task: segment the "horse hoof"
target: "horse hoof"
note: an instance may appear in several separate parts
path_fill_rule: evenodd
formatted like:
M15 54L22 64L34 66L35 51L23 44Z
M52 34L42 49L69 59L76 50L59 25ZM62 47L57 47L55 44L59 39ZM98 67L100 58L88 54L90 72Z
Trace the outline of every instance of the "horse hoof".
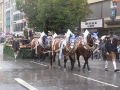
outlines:
M57 67L60 69L61 69L61 66Z
M49 66L49 69L52 69L52 66Z
M68 69L64 68L64 72L65 71Z
M90 72L91 72L91 70L87 70Z
M81 68L78 68L79 71Z

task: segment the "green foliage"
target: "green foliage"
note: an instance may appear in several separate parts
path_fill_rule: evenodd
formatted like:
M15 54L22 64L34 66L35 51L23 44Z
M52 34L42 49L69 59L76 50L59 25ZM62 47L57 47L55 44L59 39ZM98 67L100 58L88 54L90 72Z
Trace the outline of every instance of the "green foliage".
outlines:
M9 43L9 39L6 39L4 43L4 47Z
M24 4L23 5L22 0L17 0L17 7L18 9L27 13L28 21L29 26L36 27L38 28L36 29L45 30L47 32L48 30L57 32L58 33L62 33L66 32L66 31L68 28L72 30L74 30L74 29L77 25L77 21L79 20L83 21L85 20L85 16L89 14L90 12L91 14L91 10L89 8L89 4L88 6L87 0L26 0L26 3Z
M12 48L12 47L5 45L4 44L3 54L14 57L14 52Z
M28 26L30 27L34 27L37 31L37 29L41 28L39 26L39 23L36 17L38 13L37 8L37 4L38 0L24 0L26 1L24 5L23 0L16 0L16 3L17 9L21 11L21 12L25 12L27 16ZM36 27L37 28L35 28L35 27Z
M19 53L18 54L17 58L21 59L25 59L29 58L30 51L29 50L31 49L23 48L25 49L20 49ZM14 52L11 46L4 45L3 53L6 55L13 57L14 57Z
M26 59L29 58L30 52L29 50L31 50L26 48L26 50L24 47L22 50L21 48L17 57L18 58L22 59Z

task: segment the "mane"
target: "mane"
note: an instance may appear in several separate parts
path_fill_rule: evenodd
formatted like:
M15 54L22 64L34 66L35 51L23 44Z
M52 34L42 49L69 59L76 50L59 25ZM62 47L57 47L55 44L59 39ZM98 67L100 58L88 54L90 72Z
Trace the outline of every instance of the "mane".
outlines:
M93 46L93 39L91 34L88 34L87 38L87 42L89 46Z

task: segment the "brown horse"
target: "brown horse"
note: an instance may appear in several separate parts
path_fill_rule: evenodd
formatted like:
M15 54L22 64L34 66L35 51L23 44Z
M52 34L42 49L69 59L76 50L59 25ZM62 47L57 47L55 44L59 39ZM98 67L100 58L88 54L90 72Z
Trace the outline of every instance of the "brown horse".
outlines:
M45 35L39 38L36 38L31 41L31 52L30 56L33 56L34 54L38 55L38 56L40 60L41 55L45 52L46 52L46 49L50 49L50 40L47 39L49 38ZM41 61L42 61L42 60L41 59Z
M64 67L66 70L67 55L70 59L71 63L71 69L72 71L74 67L75 57L75 52L77 48L76 43L75 44L76 39L74 38L73 40L71 37L67 38L64 38L60 37L62 38L58 37L60 38L55 38L52 42L52 48L51 46L52 53L50 55L50 65L52 69L52 60L55 54L55 53L59 53L58 64L59 67L61 67L60 61L62 53L64 56Z
M79 56L82 55L85 61L84 66L83 64L83 68L84 70L87 64L88 71L89 70L91 70L89 66L88 59L91 57L92 53L92 52L96 47L94 39L91 34L88 34L86 38L87 42L86 43L82 37L77 37L77 41L78 45L76 52L78 64L79 69L81 66L80 65Z

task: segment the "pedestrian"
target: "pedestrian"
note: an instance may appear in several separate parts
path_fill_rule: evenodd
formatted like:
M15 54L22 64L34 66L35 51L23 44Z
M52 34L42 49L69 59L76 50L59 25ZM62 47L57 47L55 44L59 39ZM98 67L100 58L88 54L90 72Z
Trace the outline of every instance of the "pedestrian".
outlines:
M118 59L119 64L120 62L120 42L118 41L117 49L118 51L119 58Z
M28 29L26 25L24 28L23 34L24 32L24 38L27 39L28 39Z
M19 40L15 37L12 43L12 48L14 52L14 56L16 60L16 58L20 47L19 44Z
M105 46L107 41L107 37L105 37L102 41L100 46L102 54L102 58L105 62L106 60L106 53Z
M31 41L33 38L34 32L34 28L31 28L29 31L29 37Z
M113 36L111 35L109 40L107 41L105 46L106 52L106 56L107 60L105 62L105 71L108 71L108 61L111 60L112 60L113 65L114 69L114 72L116 72L120 71L118 68L117 70L116 63L116 56L115 52L117 52L117 44L114 40Z
M100 52L100 48L99 47L97 48L93 51L93 58L96 57L96 59L100 60L101 58Z

